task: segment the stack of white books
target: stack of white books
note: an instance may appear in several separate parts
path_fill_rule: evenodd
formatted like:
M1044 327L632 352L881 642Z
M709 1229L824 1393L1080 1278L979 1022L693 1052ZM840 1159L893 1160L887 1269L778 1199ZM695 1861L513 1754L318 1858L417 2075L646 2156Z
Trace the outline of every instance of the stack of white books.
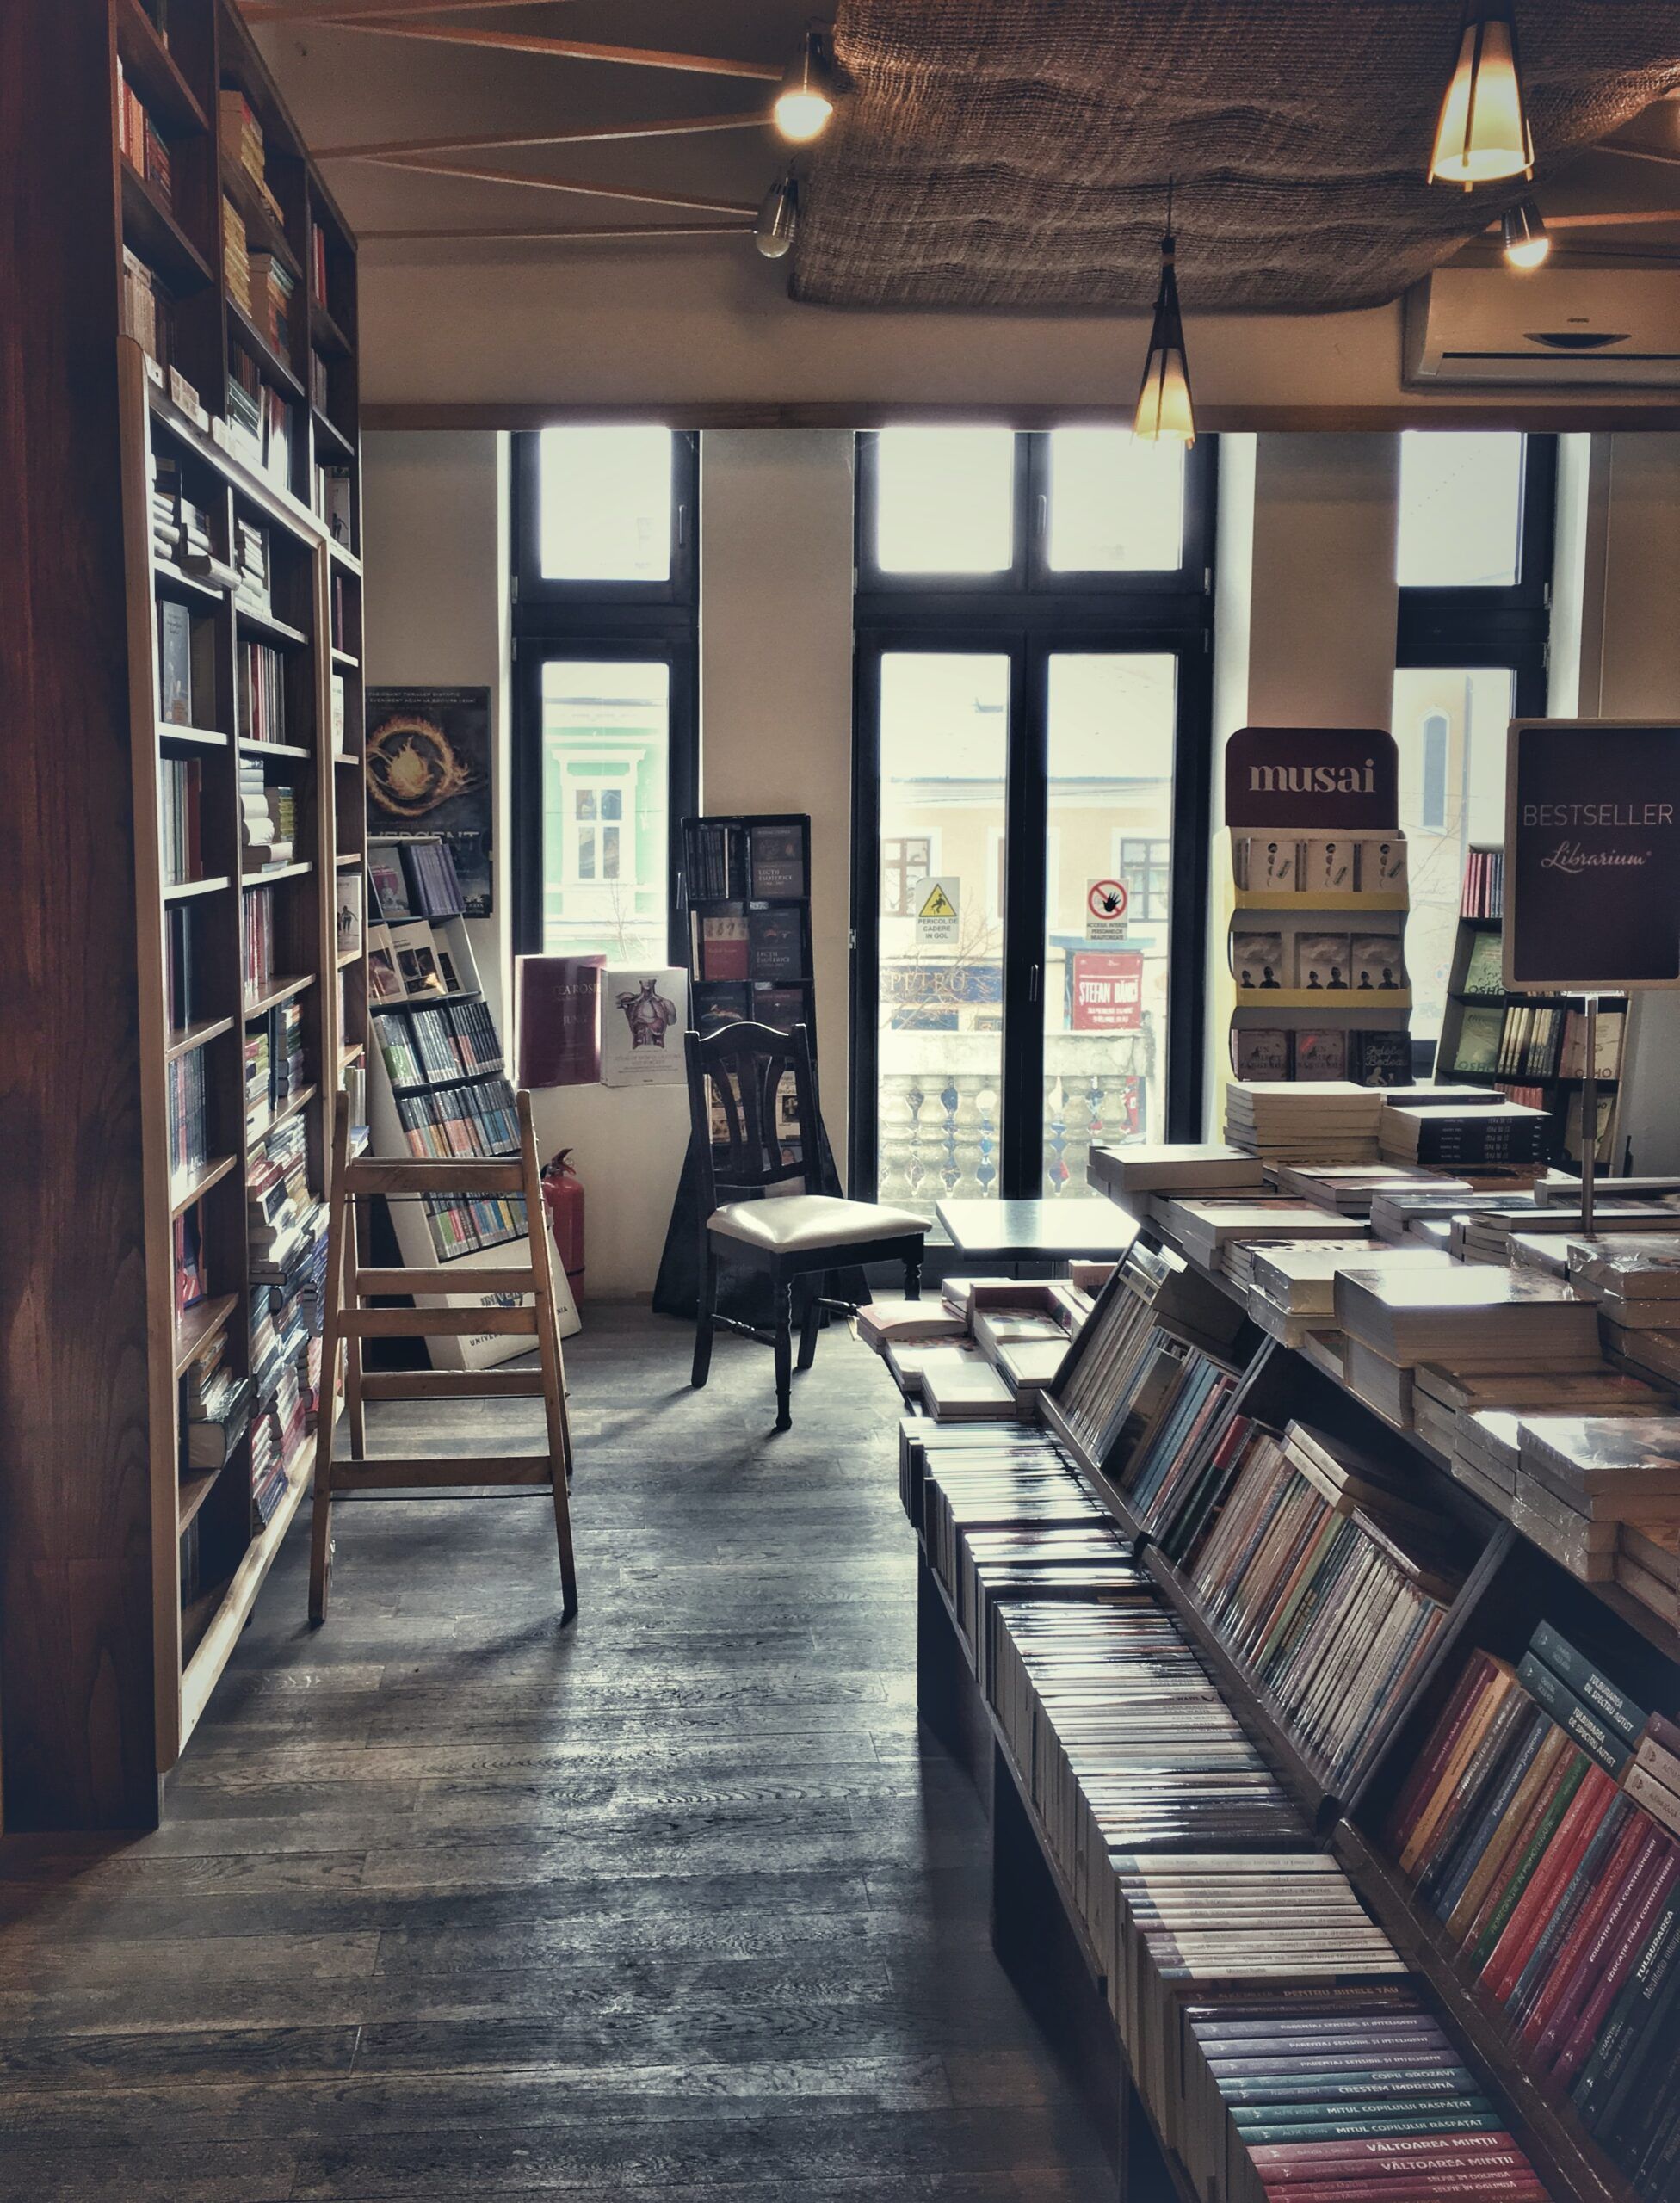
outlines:
M1278 1083L1237 1081L1226 1087L1226 1136L1232 1144L1269 1163L1362 1163L1377 1161L1378 1131L1385 1102L1381 1089L1363 1088L1345 1081Z
M1344 1270L1337 1274L1334 1289L1335 1320L1346 1335L1345 1373L1350 1388L1398 1428L1413 1425L1411 1370L1421 1362L1556 1367L1559 1357L1574 1355L1595 1363L1598 1355L1597 1317L1590 1303L1580 1299L1566 1283L1539 1274L1455 1264L1444 1269Z

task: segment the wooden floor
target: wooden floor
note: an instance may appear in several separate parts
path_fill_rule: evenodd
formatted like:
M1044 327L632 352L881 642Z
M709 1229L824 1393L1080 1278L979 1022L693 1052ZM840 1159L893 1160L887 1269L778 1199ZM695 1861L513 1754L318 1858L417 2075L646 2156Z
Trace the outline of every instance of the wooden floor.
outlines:
M354 1503L340 1515L332 1616L322 1632L306 1627L306 1528L301 1520L201 1728L169 1786L165 1827L144 1841L0 1844L0 2202L250 2203L503 2198L825 2203L1081 2203L1105 2191L1097 2144L989 1949L984 1825L965 1781L918 1735L914 1710L913 1541L897 1506L893 1391L879 1362L837 1330L795 1388L794 1431L775 1437L770 1357L744 1341L721 1339L706 1393L687 1391L688 1328L635 1311L597 1310L571 1346L582 1620L561 1637L551 1513L544 1498ZM457 1451L465 1418L494 1451L538 1427L529 1404L383 1411L374 1449Z

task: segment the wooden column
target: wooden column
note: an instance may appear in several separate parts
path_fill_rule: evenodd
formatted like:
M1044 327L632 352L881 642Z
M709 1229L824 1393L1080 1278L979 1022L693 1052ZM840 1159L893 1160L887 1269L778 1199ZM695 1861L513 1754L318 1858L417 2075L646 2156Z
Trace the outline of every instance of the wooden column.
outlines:
M0 1011L0 1806L6 1830L143 1826L157 1820L139 1058L129 707L115 341L119 214L110 137L115 56L107 0L57 0L0 10L0 472L6 515L0 538L0 812L7 842L0 871L0 932L7 977Z

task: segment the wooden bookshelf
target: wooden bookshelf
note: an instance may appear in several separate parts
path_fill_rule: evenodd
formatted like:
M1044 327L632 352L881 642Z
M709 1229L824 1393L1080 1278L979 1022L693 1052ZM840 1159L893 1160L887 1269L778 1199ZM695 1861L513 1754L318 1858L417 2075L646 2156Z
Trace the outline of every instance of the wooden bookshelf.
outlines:
M361 960L334 954L335 871L362 858L359 687L334 650L361 644L355 245L232 0L170 0L166 36L145 0L68 0L9 59L26 126L0 149L0 182L15 201L52 204L55 218L9 275L9 316L30 328L37 368L0 398L9 448L37 452L0 602L0 663L28 663L32 737L8 763L15 815L41 821L40 858L9 868L15 937L61 937L51 1003L19 1027L34 1095L17 1123L63 1128L12 1143L39 1195L13 1210L15 1284L57 1341L4 1409L53 1503L14 1512L0 1676L6 1827L145 1826L238 1639L310 1475L313 1432L294 1445L285 1491L265 1524L255 1516L248 1439L219 1471L183 1475L179 1381L199 1351L219 1337L236 1374L249 1374L252 1293L246 1186L257 1149L282 1126L305 1125L311 1192L325 1195L326 1123L345 1048L366 1030ZM301 1003L303 1073L260 1132L247 1133L243 1043L251 1023L287 1001ZM225 197L245 220L248 244L294 276L283 337L258 287L249 314L228 295ZM242 849L241 773L295 793L293 848L259 874ZM284 737L254 741L239 705L246 645L275 650ZM164 871L164 771L190 775L198 859L177 883ZM170 1172L170 1083L202 1078L205 1161ZM275 410L269 450L232 425L230 380L244 360ZM175 1232L188 1219L197 1231L204 1296L176 1316ZM194 999L176 1028L166 1003L173 931L189 927ZM176 544L154 537L154 483L176 482L195 524ZM231 585L242 528L264 541L267 602ZM272 916L275 979L247 987L247 942L262 910ZM126 154L118 71L155 133L139 165ZM232 119L231 96L246 100L260 127L269 206ZM318 434L308 378L318 321L331 434ZM201 1588L182 1583L183 1536L201 1555ZM88 917L63 927L63 898L85 903ZM333 742L336 682L348 736ZM176 707L188 653L190 709Z

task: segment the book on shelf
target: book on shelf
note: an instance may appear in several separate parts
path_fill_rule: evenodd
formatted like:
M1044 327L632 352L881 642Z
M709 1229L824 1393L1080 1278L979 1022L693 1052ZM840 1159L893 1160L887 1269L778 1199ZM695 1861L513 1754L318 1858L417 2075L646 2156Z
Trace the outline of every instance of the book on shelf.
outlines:
M685 888L689 903L744 899L746 892L740 829L729 820L691 819L684 821Z
M361 953L364 923L363 903L364 879L359 870L338 869L335 878L335 935L336 954L342 959Z
M119 151L123 160L151 186L165 207L173 210L172 166L168 142L162 135L127 75L120 54L117 59L117 116Z
M1473 918L1498 920L1503 918L1504 867L1504 847L1471 849L1467 858L1461 901L1461 916Z
M403 864L401 843L394 840L370 838L368 844L368 863L370 884L380 920L388 926L405 923L423 914L414 908L407 871Z
M206 1168L209 1159L207 1126L208 1102L203 1050L195 1049L167 1064L167 1132L171 1188L177 1193Z
M158 782L160 850L164 884L170 886L189 884L203 876L202 845L203 766L201 760L165 757L158 759Z
M368 988L370 1001L376 1003L402 1000L405 993L390 929L382 923L371 923L368 929L367 963Z
M268 781L263 760L255 756L242 756L238 770L242 870L247 874L291 864L297 857L299 830L298 791L291 783Z
M1404 891L1406 881L1406 845L1401 835L1300 835L1257 831L1232 833L1232 872L1235 886L1242 892L1308 897L1315 893L1390 895Z
M179 1034L199 1020L201 1014L197 954L198 913L189 901L168 905L165 913L165 968L167 1021L171 1034Z
M1227 1085L1226 1132L1231 1144L1271 1162L1375 1161L1378 1129L1384 1107L1382 1091L1346 1081L1301 1082L1283 1085L1238 1079Z
M271 609L271 577L270 544L268 530L262 524L236 515L232 535L236 603L244 608L268 616Z
M449 1083L471 1077L503 1071L502 1047L488 1009L481 1002L448 1003L433 1009L385 1012L379 1020L379 1040L383 1058L393 1084L422 1084L433 1082Z
M1570 2110L1640 2194L1662 2194L1645 2176L1680 2145L1680 2101L1663 2084L1673 2061L1676 1961L1680 1953L1680 1845L1638 1775L1636 1749L1650 1726L1646 1714L1550 1622L1541 1620L1517 1665L1479 1649L1465 1663L1390 1816L1386 1837L1418 1895L1460 1953L1459 1963L1541 2095Z
M423 919L411 919L388 928L394 958L405 995L410 997L443 994L455 990L448 984L439 960L437 942L429 924Z
M177 1316L201 1302L207 1295L201 1250L199 1205L195 1204L174 1219L171 1229L174 1308Z
M354 478L349 466L330 463L318 468L319 492L317 509L335 543L347 548L351 545L354 517Z
M250 262L244 219L233 201L224 193L222 200L224 281L228 297L248 320L253 319Z
M805 862L803 828L797 823L781 824L753 821L747 827L747 853L750 896L754 898L803 898L807 892Z
M1473 940L1460 992L1467 998L1482 997L1503 998L1504 992L1502 938L1497 931L1481 932Z
M328 257L326 233L321 223L312 221L310 226L309 264L311 299L313 302L325 307L328 303Z
M245 1000L248 1006L269 991L275 981L275 932L272 891L256 890L244 896L244 975Z
M503 1077L477 1083L443 1086L395 1097L398 1117L412 1153L422 1157L503 1156L517 1151L518 1129L512 1089Z
M165 725L194 725L193 621L188 606L165 598L158 607L158 717Z
M251 307L250 318L281 360L290 360L293 352L295 279L283 259L270 251L257 251L248 254Z
M1544 1161L1550 1124L1545 1111L1523 1108L1501 1096L1479 1105L1421 1108L1387 1105L1379 1125L1379 1151L1385 1160L1451 1168L1463 1163L1537 1165Z
M748 980L750 969L749 934L747 915L744 910L732 912L708 912L698 918L697 978L707 982L736 983Z
M806 977L803 913L799 910L773 909L752 909L748 913L748 961L750 976L755 980L790 981Z

